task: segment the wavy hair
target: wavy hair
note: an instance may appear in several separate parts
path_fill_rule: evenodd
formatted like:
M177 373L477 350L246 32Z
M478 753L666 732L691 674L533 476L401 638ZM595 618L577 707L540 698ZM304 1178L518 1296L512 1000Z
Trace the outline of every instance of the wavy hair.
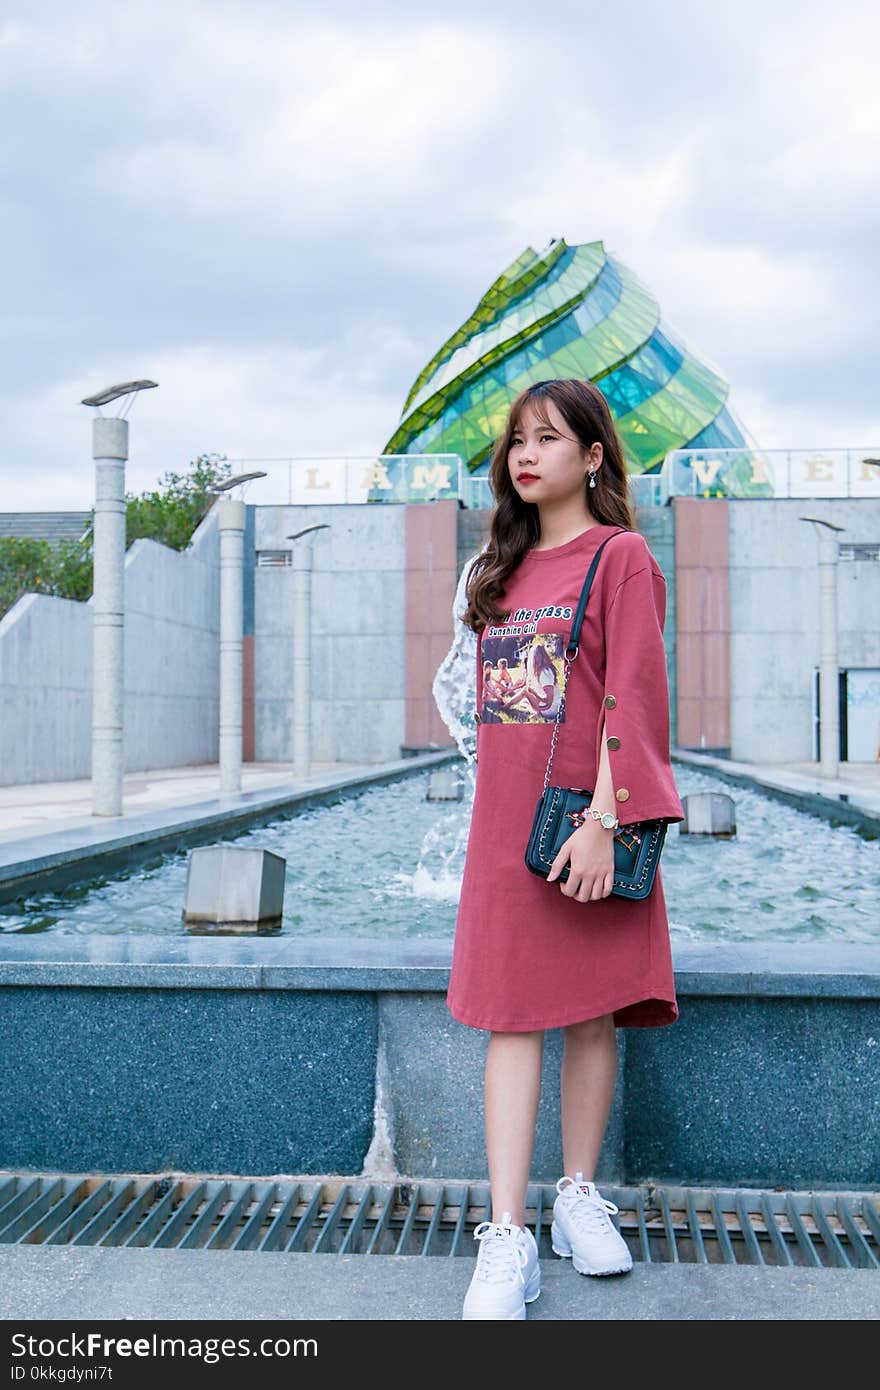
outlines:
M595 384L587 380L563 379L539 382L523 390L511 406L504 433L496 440L488 475L495 504L490 521L489 538L483 551L476 557L469 572L466 589L468 606L462 620L477 633L489 624L503 621L506 615L499 602L505 583L530 548L541 538L538 506L519 497L511 478L508 463L512 437L520 427L523 412L528 406L539 420L552 428L546 402L552 402L585 452L597 441L603 445L603 462L595 474L596 488L591 490L585 477L584 488L589 510L598 523L636 529L623 449L605 396Z

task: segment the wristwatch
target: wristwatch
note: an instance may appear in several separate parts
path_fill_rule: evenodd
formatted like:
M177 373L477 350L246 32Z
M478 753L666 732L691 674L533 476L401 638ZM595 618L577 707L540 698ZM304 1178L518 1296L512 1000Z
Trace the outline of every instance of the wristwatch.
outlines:
M617 816L609 812L602 812L589 806L588 813L594 820L600 821L604 828L611 830L618 828L619 824L619 820Z

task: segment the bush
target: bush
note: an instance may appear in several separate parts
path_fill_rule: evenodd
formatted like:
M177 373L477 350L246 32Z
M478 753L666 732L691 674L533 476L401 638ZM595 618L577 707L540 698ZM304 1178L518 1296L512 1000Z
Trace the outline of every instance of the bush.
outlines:
M232 466L218 454L203 454L193 461L187 474L165 472L158 488L140 495L126 494L126 546L141 538L150 538L180 551L186 549L196 528L212 506L217 485L232 476ZM0 537L0 617L26 593L35 592L84 601L91 596L93 585L93 533L94 513L93 509L81 540L63 539L57 543L25 537Z
M157 489L138 496L126 494L126 535L128 544L139 538L149 538L181 551L186 549L195 530L214 502L216 485L232 476L232 467L221 455L205 454L192 461L188 475L166 472Z

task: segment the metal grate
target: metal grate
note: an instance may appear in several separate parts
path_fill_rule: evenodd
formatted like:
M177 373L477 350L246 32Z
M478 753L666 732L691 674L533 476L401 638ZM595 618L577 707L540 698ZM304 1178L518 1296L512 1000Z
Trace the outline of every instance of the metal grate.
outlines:
M300 1252L319 1254L472 1255L475 1224L490 1216L489 1185L430 1182L384 1184L330 1177L285 1181L180 1177L0 1174L0 1243ZM880 1268L880 1194L692 1188L648 1184L619 1188L603 1184L601 1191L621 1208L615 1221L638 1262ZM548 1185L529 1185L527 1220L535 1233L541 1256L551 1258L549 1234L555 1188Z

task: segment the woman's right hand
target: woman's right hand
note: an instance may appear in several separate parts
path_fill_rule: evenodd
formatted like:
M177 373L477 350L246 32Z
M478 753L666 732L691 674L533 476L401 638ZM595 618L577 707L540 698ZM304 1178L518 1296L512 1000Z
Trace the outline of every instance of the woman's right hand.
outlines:
M555 881L565 864L569 863L569 878L559 883L562 893L583 903L609 896L613 889L614 863L613 831L609 831L593 818L588 818L563 844L553 862L546 881Z

